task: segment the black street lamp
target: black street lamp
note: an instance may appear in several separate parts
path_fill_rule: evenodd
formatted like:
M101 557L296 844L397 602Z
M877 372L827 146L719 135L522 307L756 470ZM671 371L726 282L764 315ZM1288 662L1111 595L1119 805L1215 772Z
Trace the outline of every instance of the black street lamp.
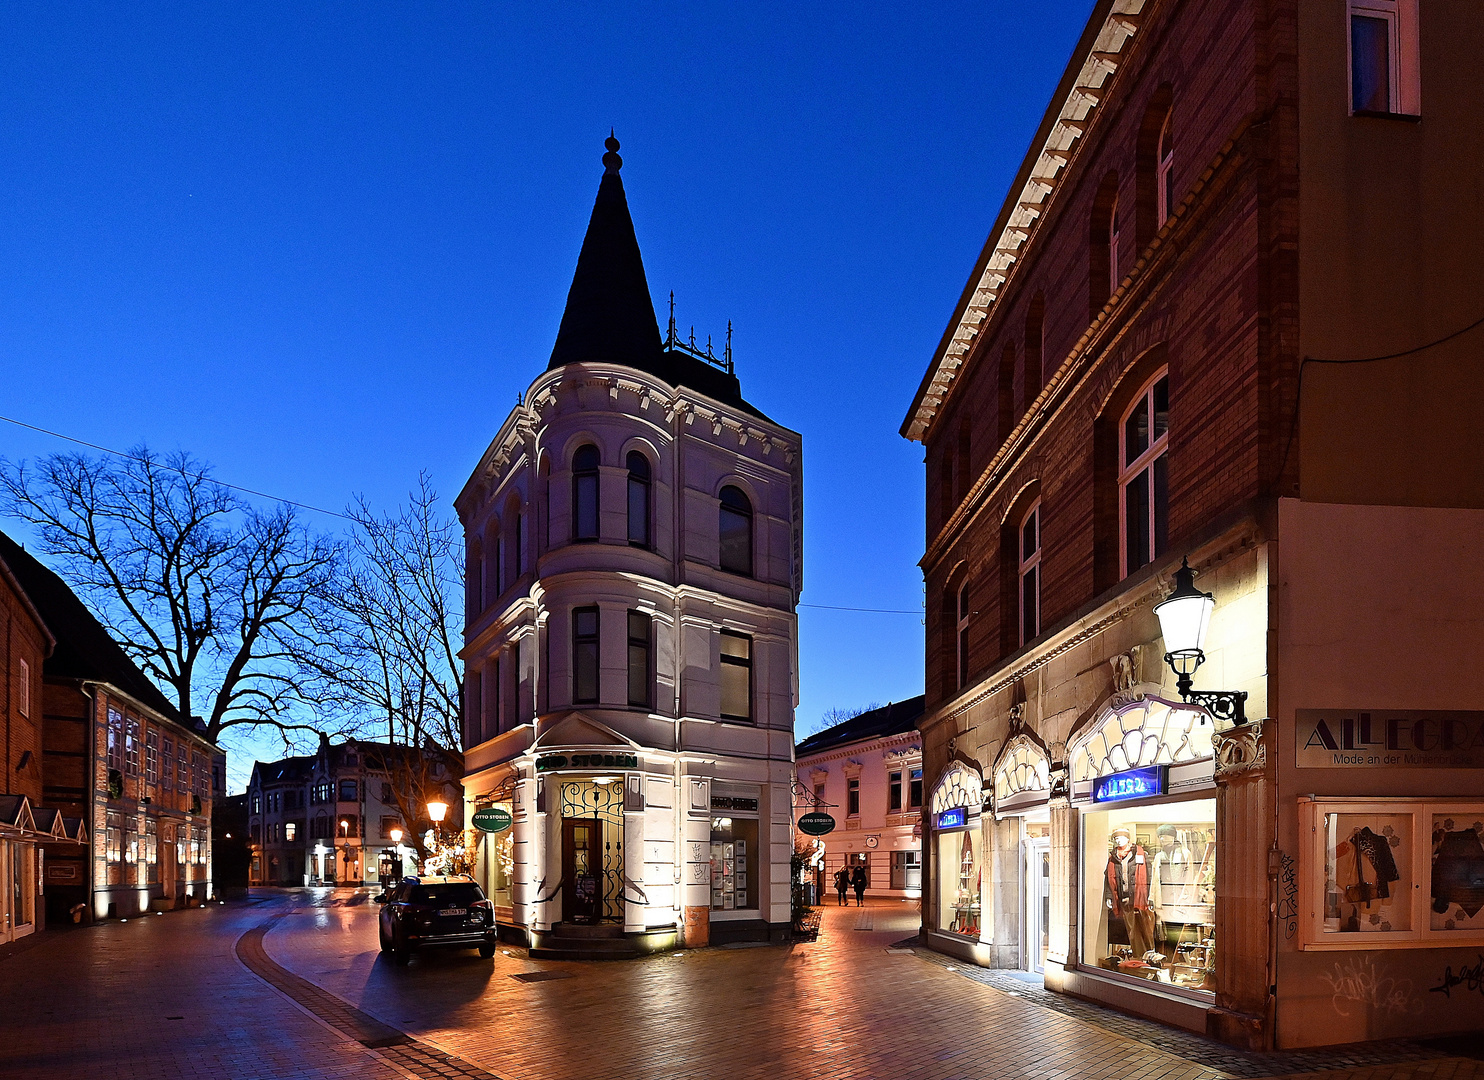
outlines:
M1203 648L1214 604L1213 595L1199 591L1194 585L1195 572L1188 566L1188 560L1182 560L1182 566L1175 574L1175 590L1153 609L1159 619L1166 647L1165 661L1177 675L1177 685L1183 701L1200 705L1225 728L1246 725L1245 702L1248 696L1246 691L1200 691L1192 689L1192 676L1205 659Z

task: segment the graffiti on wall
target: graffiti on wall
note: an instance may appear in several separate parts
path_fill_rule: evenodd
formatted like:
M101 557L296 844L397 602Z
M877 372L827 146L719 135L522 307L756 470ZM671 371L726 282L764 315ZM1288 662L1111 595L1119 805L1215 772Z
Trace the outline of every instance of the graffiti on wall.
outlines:
M1484 996L1484 954L1479 954L1478 963L1472 966L1461 966L1456 974L1451 965L1445 967L1443 974L1438 985L1430 988L1431 992L1440 993L1451 998L1452 989L1461 987L1463 992L1477 992Z
M1347 1018L1363 1012L1399 1015L1422 1012L1423 1004L1416 994L1412 980L1392 978L1385 966L1378 967L1370 957L1360 957L1333 964L1333 972L1320 975L1332 993L1331 1003L1337 1014Z
M1286 853L1280 853L1281 865L1278 886L1277 918L1283 926L1284 940L1292 940L1296 934L1298 917L1298 892L1297 869L1295 860Z

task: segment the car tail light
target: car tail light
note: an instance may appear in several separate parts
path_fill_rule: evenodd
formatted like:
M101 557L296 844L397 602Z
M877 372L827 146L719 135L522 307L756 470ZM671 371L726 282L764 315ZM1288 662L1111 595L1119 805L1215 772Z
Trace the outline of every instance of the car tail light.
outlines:
M487 921L492 921L493 917L493 905L487 898L472 902L469 906L472 911L477 911L485 915Z

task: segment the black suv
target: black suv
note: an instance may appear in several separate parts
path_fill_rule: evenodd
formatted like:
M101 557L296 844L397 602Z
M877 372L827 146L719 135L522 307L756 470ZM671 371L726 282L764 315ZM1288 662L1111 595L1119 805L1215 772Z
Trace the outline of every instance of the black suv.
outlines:
M493 907L476 882L466 876L405 877L388 895L380 913L379 927L380 947L398 966L407 964L412 950L426 946L477 947L482 958L494 956L496 941Z

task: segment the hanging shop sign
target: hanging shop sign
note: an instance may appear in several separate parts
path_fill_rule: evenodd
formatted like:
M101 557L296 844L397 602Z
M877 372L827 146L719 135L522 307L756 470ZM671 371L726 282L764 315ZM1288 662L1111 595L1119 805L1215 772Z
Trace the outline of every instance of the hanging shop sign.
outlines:
M1394 711L1296 710L1296 765L1300 767L1347 768L1429 767L1434 768L1484 768L1484 711Z
M510 828L513 822L512 815L506 809L496 806L490 806L476 811L471 818L472 823L477 829L489 833L498 833Z
M821 836L832 832L836 826L836 821L831 815L821 812L811 812L801 816L798 822L798 827L800 831L808 835Z
M1092 792L1092 802L1099 803L1148 798L1164 794L1167 789L1168 765L1156 765L1105 775L1095 779Z
M967 825L967 816L968 812L966 807L960 806L941 811L936 815L935 826L938 830L961 828Z
M595 769L638 769L637 755L631 754L578 753L576 754L546 754L537 758L535 767L538 773L557 770L590 768Z

